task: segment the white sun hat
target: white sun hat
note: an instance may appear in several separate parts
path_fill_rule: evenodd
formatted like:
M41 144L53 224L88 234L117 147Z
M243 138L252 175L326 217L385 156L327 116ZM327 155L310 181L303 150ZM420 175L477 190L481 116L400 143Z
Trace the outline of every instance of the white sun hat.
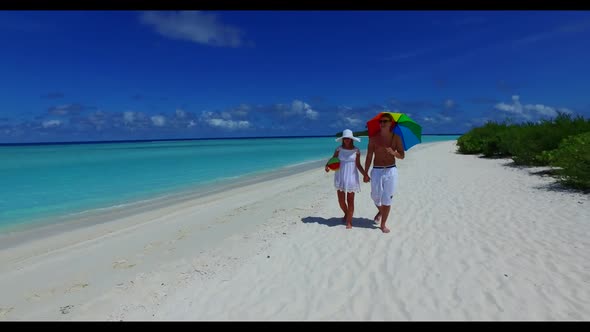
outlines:
M339 137L334 140L339 141L340 141L344 138L350 138L358 142L362 141L359 139L361 138L354 137L352 131L348 129L345 129L342 134L342 137Z

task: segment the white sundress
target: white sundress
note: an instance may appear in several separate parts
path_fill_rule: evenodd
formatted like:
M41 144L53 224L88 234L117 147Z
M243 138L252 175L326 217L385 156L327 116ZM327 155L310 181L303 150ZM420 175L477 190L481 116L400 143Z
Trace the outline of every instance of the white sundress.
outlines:
M337 190L348 192L353 192L357 193L360 192L360 188L359 173L356 166L356 154L361 152L356 146L354 149L350 150L339 147L336 149L339 151L338 156L340 160L340 169L334 173L334 185Z

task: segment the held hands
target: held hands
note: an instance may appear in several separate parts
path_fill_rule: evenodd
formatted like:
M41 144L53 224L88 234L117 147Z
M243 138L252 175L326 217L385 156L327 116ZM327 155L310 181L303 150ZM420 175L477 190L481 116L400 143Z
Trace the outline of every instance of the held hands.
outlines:
M329 170L330 170L328 166L326 164L325 168L325 172L329 172Z
M369 176L365 174L363 177L363 182L366 183L370 182L370 178Z

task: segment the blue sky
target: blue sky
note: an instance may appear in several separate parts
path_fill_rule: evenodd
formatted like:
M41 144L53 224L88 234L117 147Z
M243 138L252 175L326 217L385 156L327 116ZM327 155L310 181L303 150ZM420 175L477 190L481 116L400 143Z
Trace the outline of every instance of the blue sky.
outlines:
M422 125L424 133L462 133L489 120L535 121L552 117L559 111L590 118L590 12L578 11L178 11L151 12L138 11L1 11L0 16L0 68L2 86L0 90L0 143L64 141L264 136L331 135L344 129L363 130L366 121L381 111L404 112Z

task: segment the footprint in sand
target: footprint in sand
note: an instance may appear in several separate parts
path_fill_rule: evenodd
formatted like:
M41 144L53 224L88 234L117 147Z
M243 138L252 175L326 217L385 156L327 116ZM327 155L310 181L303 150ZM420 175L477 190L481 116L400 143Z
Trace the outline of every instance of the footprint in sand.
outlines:
M144 250L148 250L153 248L157 248L157 247L161 246L162 242L160 241L156 241L158 242L154 242L148 243L148 244L144 246Z
M26 295L26 300L30 302L31 301L39 301L43 299L44 298L53 296L56 290L54 289L49 289L51 290L43 291L37 291L34 293L27 296Z
M123 260L120 260L113 262L113 266L112 264L113 269L125 269L130 268L136 265L137 264L132 264L127 261L126 259L121 259Z
M188 236L190 233L188 231L184 230L179 230L177 233L177 240L181 240Z
M35 293L35 294L30 295L26 297L26 300L29 301L37 301L41 300L42 296L39 295Z
M67 290L64 292L68 293L78 291L84 288L89 286L89 284L87 283L77 283L66 289Z
M14 307L4 308L5 307L0 307L0 318L3 318L14 309Z
M66 314L70 313L71 309L75 306L71 305L67 305L67 306L60 307L60 311L62 314Z

